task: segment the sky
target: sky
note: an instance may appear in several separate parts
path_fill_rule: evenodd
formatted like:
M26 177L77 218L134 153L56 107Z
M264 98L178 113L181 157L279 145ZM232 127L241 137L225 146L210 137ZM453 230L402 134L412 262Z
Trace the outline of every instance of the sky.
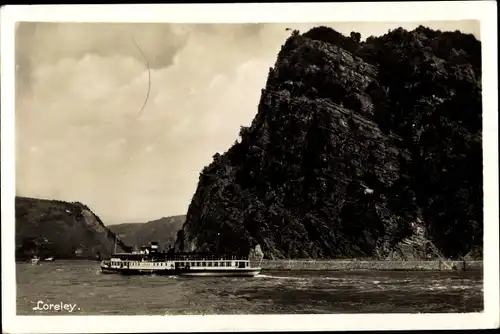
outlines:
M163 217L186 213L196 188L201 170L210 163L215 152L224 153L237 140L240 126L248 126L256 114L261 91L264 87L269 69L274 65L278 51L290 33L286 28L297 29L304 32L317 25L328 25L346 35L353 31L361 32L363 40L371 35L377 36L399 27L413 29L422 24L431 28L472 33L479 39L479 24L473 21L442 22L366 23L353 22L297 24L183 24L53 23L22 22L16 26L16 195L23 196L81 202L88 205L107 225L130 222L145 222Z

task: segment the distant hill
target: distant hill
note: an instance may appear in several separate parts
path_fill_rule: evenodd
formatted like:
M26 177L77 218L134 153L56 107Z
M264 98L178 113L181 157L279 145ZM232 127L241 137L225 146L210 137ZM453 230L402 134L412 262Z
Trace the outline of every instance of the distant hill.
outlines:
M19 197L15 198L15 210L16 222L15 231L16 259L25 259L37 255L42 257L69 258L81 258L94 259L100 256L109 256L114 247L115 234L106 227L97 215L92 212L86 205L78 202L72 203L61 201ZM117 250L123 251L132 249L117 237Z
M159 242L160 247L164 249L168 249L169 245L173 246L176 239L178 230L181 228L185 220L186 215L177 215L179 216L164 217L157 220L151 221L144 223L127 223L107 226L108 228L119 236L127 245L136 246L146 245L153 241Z

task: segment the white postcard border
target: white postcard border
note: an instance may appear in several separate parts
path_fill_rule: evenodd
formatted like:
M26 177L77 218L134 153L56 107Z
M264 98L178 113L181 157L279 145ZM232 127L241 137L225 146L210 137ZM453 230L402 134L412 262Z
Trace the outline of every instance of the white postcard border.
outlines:
M1 154L2 282L2 330L9 333L20 332L40 333L115 332L258 331L365 330L416 329L456 329L493 328L499 326L498 165L498 111L496 1L465 1L459 2L330 3L288 4L123 5L10 6L2 7L1 16ZM484 313L431 314L350 314L318 315L154 316L16 316L14 243L15 149L14 122L14 41L15 21L102 22L177 22L181 23L208 22L240 23L245 22L315 22L352 21L393 22L463 20L466 19L481 20L483 76L484 208Z

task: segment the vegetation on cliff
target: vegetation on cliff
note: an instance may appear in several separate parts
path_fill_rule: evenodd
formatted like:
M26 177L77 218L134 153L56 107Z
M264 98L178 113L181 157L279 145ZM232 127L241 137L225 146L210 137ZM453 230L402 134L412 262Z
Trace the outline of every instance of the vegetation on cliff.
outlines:
M115 234L105 227L101 220L85 205L81 203L71 203L60 201L20 197L15 198L15 214L16 218L15 231L16 259L23 259L37 255L41 257L54 257L58 259L80 258L95 259L99 256L109 256L113 250L115 241ZM116 240L117 250L131 250L117 236Z
M481 44L474 36L455 32L434 31L421 26L410 32L400 28L379 37L370 37L362 43L357 32L347 37L327 27L315 28L302 35L297 31L284 43L262 93L257 113L250 127L241 127L241 138L223 155L215 154L212 163L201 172L198 186L189 208L183 229L178 233L176 249L191 250L234 251L246 254L259 243L267 258L368 257L387 258L407 244L418 249L419 257L440 256L458 258L472 252L481 256L483 226L482 147Z
M155 241L159 243L160 248L166 250L175 243L177 232L185 221L185 215L178 215L180 216L165 217L144 223L127 223L107 226L111 231L118 235L125 244L132 246L141 246L150 244L150 242Z

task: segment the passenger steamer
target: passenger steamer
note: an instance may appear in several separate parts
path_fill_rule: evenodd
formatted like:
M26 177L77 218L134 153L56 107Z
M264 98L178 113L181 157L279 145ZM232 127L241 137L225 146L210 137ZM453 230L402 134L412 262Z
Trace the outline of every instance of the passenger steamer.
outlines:
M260 262L258 267L252 267L249 259L233 256L227 256L223 257L212 254L204 253L188 253L158 252L158 247L157 243L152 243L150 247L146 248L139 252L125 253L113 253L110 259L101 262L101 273L115 273L125 275L170 275L193 276L233 276L254 277L261 271Z

